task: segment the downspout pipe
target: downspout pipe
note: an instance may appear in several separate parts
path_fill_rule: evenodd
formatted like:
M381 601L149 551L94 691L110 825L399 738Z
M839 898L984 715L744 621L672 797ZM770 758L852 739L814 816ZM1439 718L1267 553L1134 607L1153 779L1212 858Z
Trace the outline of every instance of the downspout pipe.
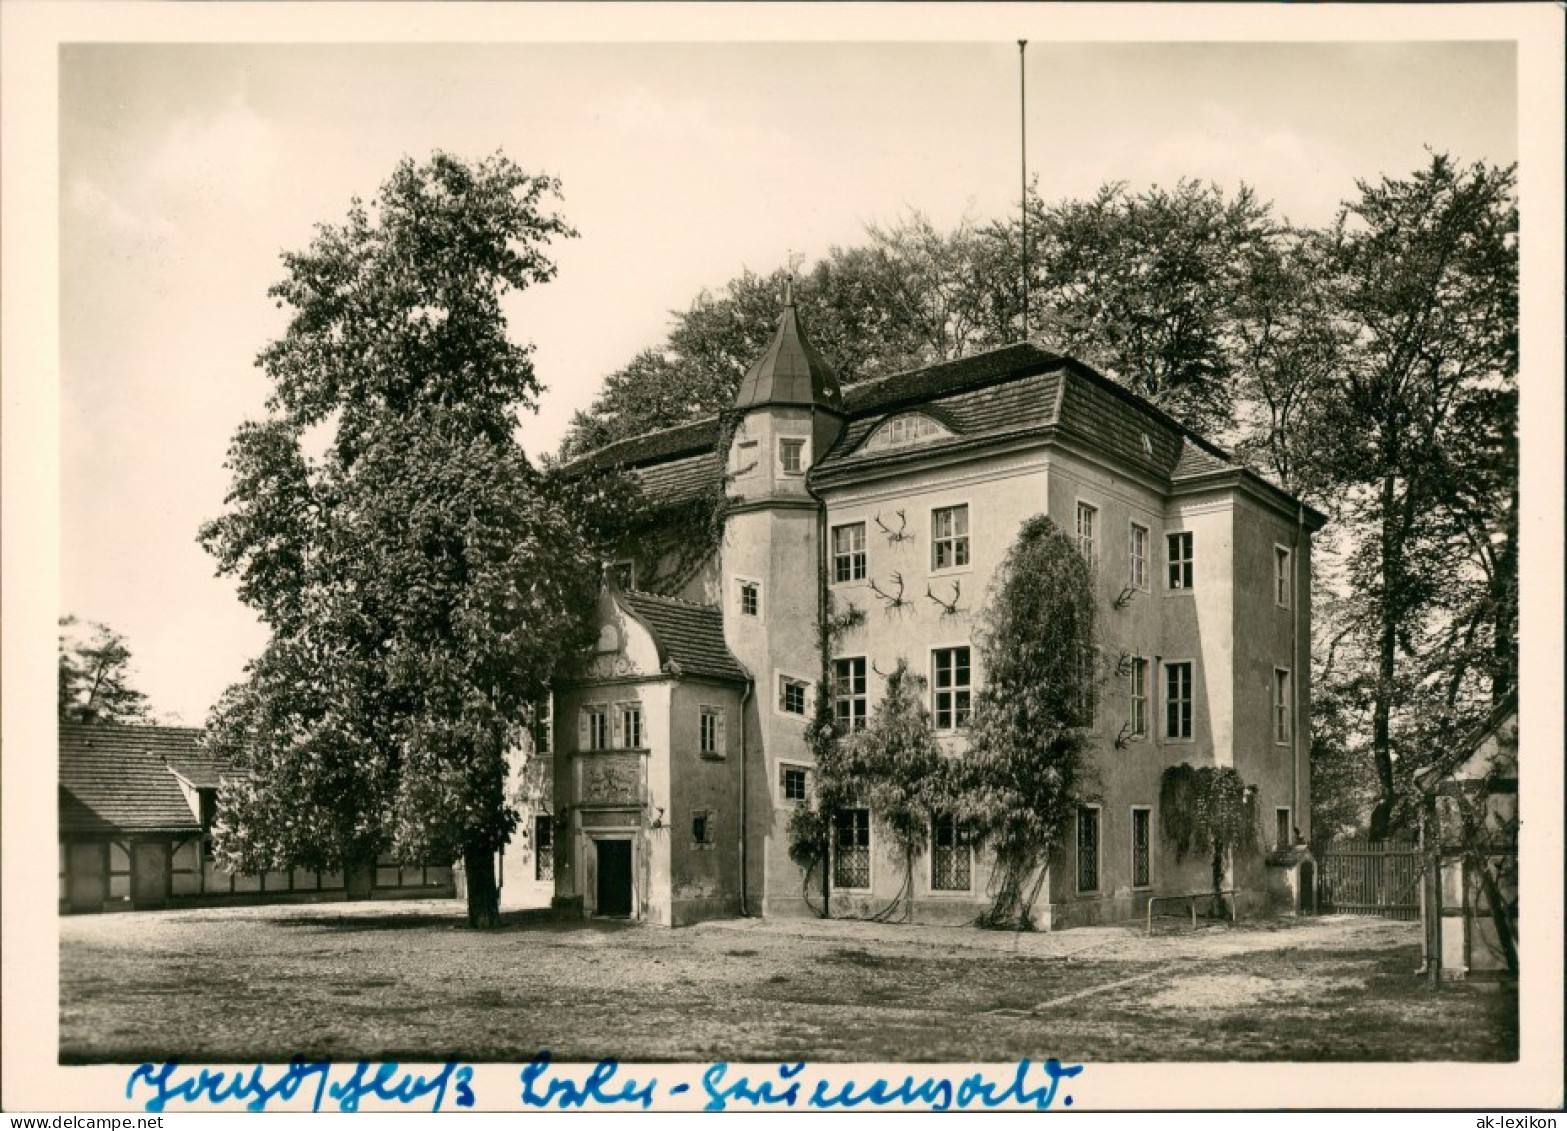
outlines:
M747 805L748 773L747 709L754 690L754 678L748 677L740 703L740 789L739 812L739 879L740 913L742 917L751 917L748 905L748 838Z
M1309 573L1306 586L1301 584L1302 560L1300 549L1303 540L1304 522L1304 506L1297 500L1297 520L1291 554L1291 630L1293 681L1290 706L1294 717L1291 738L1292 767L1291 788L1291 844L1287 847L1293 847L1297 830L1303 827L1299 806L1300 795L1301 735L1308 722L1301 708L1302 693L1309 670L1310 659L1308 655L1303 665L1299 647L1299 630L1302 608L1309 582Z
M803 483L805 490L816 503L817 517L817 596L819 655L818 691L825 686L829 671L831 642L825 627L828 597L827 566L827 517L825 500L814 491L807 473ZM830 891L828 862L823 860L822 888L824 915L830 919ZM812 456L813 464L820 453L815 450L817 431L816 427L817 407L813 404L811 411Z

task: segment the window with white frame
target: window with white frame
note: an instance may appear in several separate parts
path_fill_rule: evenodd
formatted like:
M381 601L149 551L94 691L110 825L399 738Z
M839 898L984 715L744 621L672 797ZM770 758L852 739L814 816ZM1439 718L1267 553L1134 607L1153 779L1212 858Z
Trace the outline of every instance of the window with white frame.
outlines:
M579 749L600 750L610 748L610 720L608 708L601 705L583 706L579 715Z
M870 887L871 855L871 835L869 809L864 808L838 809L834 814L833 884L834 888L865 889Z
M1190 661L1165 663L1165 724L1164 735L1166 739L1183 740L1192 739L1193 665Z
M808 771L804 766L782 765L780 769L780 789L783 800L787 803L800 803L808 800Z
M935 509L932 513L932 568L938 570L968 566L970 558L969 523L968 505L955 506Z
M805 440L784 438L779 440L780 465L783 473L793 475L802 474L804 470L804 462Z
M1077 809L1076 832L1076 890L1081 893L1095 892L1099 890L1100 814L1098 806L1081 806Z
M1287 744L1292 738L1291 715L1291 674L1287 669L1275 668L1273 676L1273 711L1275 742L1279 744Z
M1148 660L1143 657L1134 657L1131 662L1130 680L1131 706L1129 723L1131 736L1140 737L1148 733Z
M692 820L691 824L693 845L699 847L708 847L716 843L716 813L708 809L692 810Z
M1079 551L1090 564L1096 562L1096 530L1098 510L1093 505L1079 501L1076 507L1076 531Z
M972 857L971 838L956 817L949 813L936 814L932 822L931 887L932 891L967 891L971 889Z
M1278 807L1275 811L1275 834L1274 843L1276 848L1289 848L1293 843L1293 831L1291 817L1291 810L1287 807Z
M639 749L643 747L643 731L641 706L637 703L624 703L619 706L618 725L618 735L622 748Z
M1167 534L1168 582L1170 590L1188 591L1193 588L1194 535L1191 531Z
M754 581L740 579L738 583L739 608L742 616L759 617L760 601L760 584Z
M860 657L833 660L834 716L839 727L846 731L864 729L867 721L866 658Z
M935 730L952 730L967 727L972 710L970 650L967 646L933 650L933 711Z
M1292 603L1292 557L1290 549L1275 545L1274 552L1275 599L1278 606L1288 608Z
M832 539L833 547L833 583L845 583L865 580L867 573L866 538L866 523L858 522L834 527Z
M699 728L699 739L700 753L707 757L723 757L726 749L725 736L725 712L718 707L704 705L700 707Z
M1151 885L1151 834L1152 812L1150 807L1133 807L1131 812L1132 820L1131 855L1131 883L1134 888L1147 887Z
M1147 527L1134 523L1130 527L1129 556L1129 585L1135 589L1146 590L1148 586L1148 563L1149 531Z
M779 680L779 709L786 713L803 716L807 711L808 682L796 678L780 675Z

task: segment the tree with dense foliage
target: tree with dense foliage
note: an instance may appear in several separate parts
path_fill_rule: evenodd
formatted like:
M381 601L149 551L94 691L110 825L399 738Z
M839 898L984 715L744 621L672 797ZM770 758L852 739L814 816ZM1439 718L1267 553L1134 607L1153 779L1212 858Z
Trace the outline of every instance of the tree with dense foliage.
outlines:
M504 794L508 751L517 744L553 674L589 644L598 570L592 531L581 520L583 486L537 470L514 440L518 409L533 407L539 388L528 348L509 339L501 297L552 278L549 242L575 234L551 208L559 185L497 156L473 164L439 153L423 165L404 160L369 205L355 200L343 225L321 226L307 251L284 254L285 278L268 293L292 313L286 333L263 350L257 362L272 383L265 420L242 424L230 447L228 511L203 527L200 539L272 631L268 646L208 722L212 743L241 757L250 777L224 794L214 831L219 860L240 870L365 865L384 852L404 861L464 861L470 925L488 927L499 921L494 857L518 821Z
M1072 540L1044 515L1026 519L998 569L980 618L977 637L982 681L976 696L970 734L971 748L959 771L960 810L996 856L996 877L992 903L982 920L988 925L1027 928L1050 853L1061 845L1077 806L1093 788L1086 738L1098 682L1095 665L1084 660L1098 653L1097 616L1091 568Z
M1350 549L1346 558L1353 628L1350 637L1370 692L1370 746L1380 790L1367 830L1373 839L1384 839L1395 826L1400 794L1395 766L1402 754L1417 758L1433 727L1449 731L1485 713L1494 694L1513 677L1516 649L1516 446L1512 408L1517 368L1517 219L1514 169L1459 165L1440 153L1409 178L1364 182L1319 243L1338 337L1336 379L1324 384L1308 419L1319 477L1333 486Z
M1047 203L1031 192L1028 203L1031 333L1058 351L1078 356L1206 435L1221 436L1233 427L1236 389L1243 351L1236 327L1250 288L1279 256L1285 235L1266 205L1244 186L1228 199L1218 187L1183 180L1171 191L1156 186L1134 195L1123 182L1104 185L1091 199ZM1002 249L1018 247L1017 220L992 227L990 236ZM1007 331L997 326L991 336L1007 340ZM995 260L1004 267L1009 259L999 252ZM1021 300L1007 312L1010 319L1020 308Z
M96 622L81 623L73 615L59 618L58 695L58 721L62 723L146 723L153 720L147 697L131 684L131 654L124 638L107 626Z

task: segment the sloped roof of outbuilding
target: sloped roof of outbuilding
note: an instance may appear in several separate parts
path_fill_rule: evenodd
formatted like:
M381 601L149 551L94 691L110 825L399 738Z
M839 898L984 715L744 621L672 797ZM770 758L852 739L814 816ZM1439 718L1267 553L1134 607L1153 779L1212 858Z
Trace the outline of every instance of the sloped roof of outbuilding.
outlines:
M750 679L749 672L731 655L725 640L721 608L633 590L616 590L615 597L651 634L664 669L669 674L699 676L742 683Z
M61 724L59 730L59 799L61 832L79 833L199 831L200 826L179 785L176 774L196 788L216 787L232 767L199 747L200 729L193 728L110 724Z

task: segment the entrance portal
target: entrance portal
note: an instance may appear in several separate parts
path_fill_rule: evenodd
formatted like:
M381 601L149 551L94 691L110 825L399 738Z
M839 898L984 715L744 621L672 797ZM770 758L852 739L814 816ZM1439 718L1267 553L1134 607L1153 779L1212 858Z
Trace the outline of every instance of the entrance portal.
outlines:
M164 842L137 842L132 845L132 904L138 908L166 906L168 901L169 848Z
M631 842L627 840L596 840L595 844L597 859L597 888L596 913L602 916L629 917L632 912L632 873Z

